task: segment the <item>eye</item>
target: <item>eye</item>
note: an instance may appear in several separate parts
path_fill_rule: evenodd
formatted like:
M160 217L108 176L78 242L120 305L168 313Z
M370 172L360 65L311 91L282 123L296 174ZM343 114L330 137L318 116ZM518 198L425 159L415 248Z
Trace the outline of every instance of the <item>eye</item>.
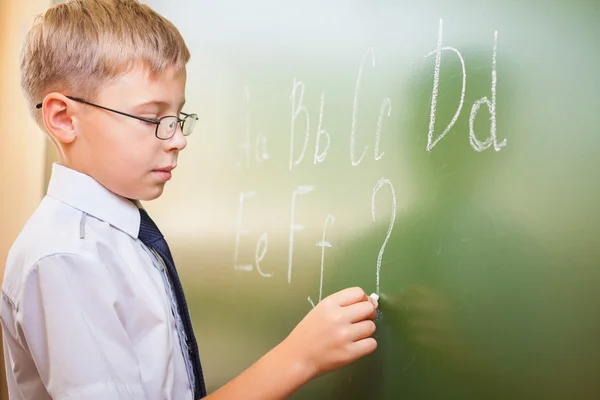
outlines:
M142 118L153 121L159 122L158 120L158 116L155 114L151 114L153 115L140 115L140 118ZM151 122L140 120L141 123L147 125L154 125L156 124Z
M175 130L177 126L177 121L175 120L171 120L173 121L169 121L167 125L167 129L171 132Z

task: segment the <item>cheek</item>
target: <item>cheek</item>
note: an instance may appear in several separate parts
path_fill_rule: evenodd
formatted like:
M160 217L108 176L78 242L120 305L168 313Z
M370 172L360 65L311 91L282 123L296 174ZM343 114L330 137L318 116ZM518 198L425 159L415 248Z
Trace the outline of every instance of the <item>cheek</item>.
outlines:
M90 118L82 122L85 124L85 130L82 136L83 142L94 155L101 155L103 158L110 154L110 149L115 147L118 143L118 139L121 134L119 124L115 123L111 118L106 118L99 117L95 118Z
M157 151L156 147L152 142L136 136L136 138L125 140L116 140L111 142L111 148L108 149L113 166L117 171L114 172L117 174L122 174L125 179L139 179L150 172L154 168L153 161L156 157Z
M90 156L90 160L97 175L102 176L111 189L123 195L130 190L138 191L140 186L144 186L148 173L153 167L152 160L156 152L153 142L144 137L143 132L137 132L132 129L127 129L122 126L118 127L107 126L103 129L95 132L95 135L89 137L87 143Z
M90 145L101 154L104 161L110 163L111 169L118 169L120 174L127 175L135 174L140 168L147 167L155 154L157 146L153 139L151 129L134 121L128 121L118 124L105 124L103 129L97 131L95 136L89 140Z

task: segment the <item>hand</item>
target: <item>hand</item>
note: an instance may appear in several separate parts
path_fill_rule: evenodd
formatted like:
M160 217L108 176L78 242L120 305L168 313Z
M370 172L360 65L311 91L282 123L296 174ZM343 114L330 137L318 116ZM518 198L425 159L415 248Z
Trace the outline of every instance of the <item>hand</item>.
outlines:
M342 290L327 297L317 304L296 327L281 345L285 347L292 358L298 360L306 368L311 379L343 366L373 352L377 346L377 342L371 337L376 329L374 321L376 314L377 302L369 297L362 289L355 287Z

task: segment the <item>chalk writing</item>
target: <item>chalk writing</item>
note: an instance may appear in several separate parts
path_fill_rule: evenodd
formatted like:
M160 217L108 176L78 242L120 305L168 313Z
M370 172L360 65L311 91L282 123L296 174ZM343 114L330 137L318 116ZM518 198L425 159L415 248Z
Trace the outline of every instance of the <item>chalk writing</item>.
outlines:
M298 80L298 82L294 77L292 92L290 98L292 102L291 136L290 143L290 154L289 169L292 170L294 166L298 166L302 160L307 149L310 133L310 117L307 108L304 106L303 101L305 86L303 82ZM298 158L294 161L294 153L295 131L296 121L299 117L301 113L305 115L305 132L303 148ZM298 96L297 100L297 92L299 92Z
M245 125L242 137L242 141L238 144L238 148L241 149L243 161L235 164L237 166L242 166L247 169L250 168L250 164L252 147L251 133L252 129L252 119L250 103L250 89L246 85L244 88L244 97L246 105ZM267 137L262 132L258 132L255 142L254 151L254 155L256 162L260 164L270 158L270 157L267 151Z
M321 98L319 119L317 131L316 144L314 158L314 164L321 163L325 160L326 155L330 145L331 139L328 131L323 129L323 120L324 98L324 93L321 93ZM326 145L324 149L319 153L321 136L325 136L326 140Z
M257 243L255 254L255 261L257 270L261 276L266 277L272 277L274 274L264 273L261 269L259 263L263 261L267 251L268 241L268 235L265 231L260 237Z
M262 132L258 132L256 139L255 152L255 158L257 163L261 163L269 159L270 157L267 151L267 137Z
M352 122L351 132L350 139L350 156L352 165L356 166L360 164L366 153L368 146L365 147L361 155L357 161L355 154L356 131L357 129L357 118L359 101L359 97L361 81L365 62L366 58L370 55L372 60L372 67L375 67L375 57L373 48L369 48L362 58L360 65L355 88Z
M385 178L381 178L376 184L373 191L371 207L373 221L375 222L375 200L377 193L381 187L387 184L390 188L392 196L392 211L389 224L387 233L384 241L380 248L377 260L376 279L376 292L379 296L380 290L380 273L383 254L388 241L391 235L394 226L396 213L396 197L393 185L389 180Z
M383 152L379 153L379 149L382 127L383 117L387 111L388 118L391 114L391 107L392 107L390 98L385 98L382 103L378 120L375 145L374 152L374 156L375 160L379 160L386 154Z
M316 244L321 248L321 257L320 276L319 295L317 303L322 300L323 288L324 264L325 251L325 247L332 247L331 243L325 240L326 235L326 231L328 223L334 224L335 220L332 214L328 214L324 223L322 240ZM315 304L309 295L308 300L311 305L314 309Z
M292 271L293 250L294 236L294 231L301 230L305 228L301 225L296 224L295 218L296 196L301 195L308 194L316 188L313 186L297 186L292 195L291 218L289 240L289 247L288 270L288 283L291 283Z
M473 105L471 110L469 123L470 137L470 144L475 150L480 152L488 148L493 144L495 151L500 151L502 147L506 146L506 138L501 143L497 143L496 132L496 89L497 79L496 60L497 48L498 32L494 31L494 40L492 62L491 102L487 97L479 98ZM483 142L479 141L476 137L474 130L474 122L477 114L482 104L486 104L490 113L490 136Z
M247 234L248 230L242 229L242 213L244 201L254 196L256 192L243 192L240 193L238 206L237 221L235 240L234 257L234 269L238 270L247 271L252 271L253 267L251 264L238 265L240 242L241 235Z
M449 132L456 122L462 109L464 101L466 89L466 71L464 59L458 50L452 47L442 47L443 27L443 22L441 18L439 22L437 48L433 52L429 53L426 57L436 54L435 63L433 87L431 104L429 129L426 149L429 153L435 145ZM451 121L442 133L434 140L433 138L436 116L435 117L438 97L441 61L441 56L443 51L451 51L455 52L461 62L462 72L462 85L461 96L458 108Z

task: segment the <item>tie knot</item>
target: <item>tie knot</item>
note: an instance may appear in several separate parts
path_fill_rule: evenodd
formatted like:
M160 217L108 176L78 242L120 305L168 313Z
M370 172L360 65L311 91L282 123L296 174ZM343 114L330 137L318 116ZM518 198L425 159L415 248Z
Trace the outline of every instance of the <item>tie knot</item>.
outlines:
M149 245L164 237L155 223L144 209L140 208L139 210L140 214L140 227L138 237L144 244Z

